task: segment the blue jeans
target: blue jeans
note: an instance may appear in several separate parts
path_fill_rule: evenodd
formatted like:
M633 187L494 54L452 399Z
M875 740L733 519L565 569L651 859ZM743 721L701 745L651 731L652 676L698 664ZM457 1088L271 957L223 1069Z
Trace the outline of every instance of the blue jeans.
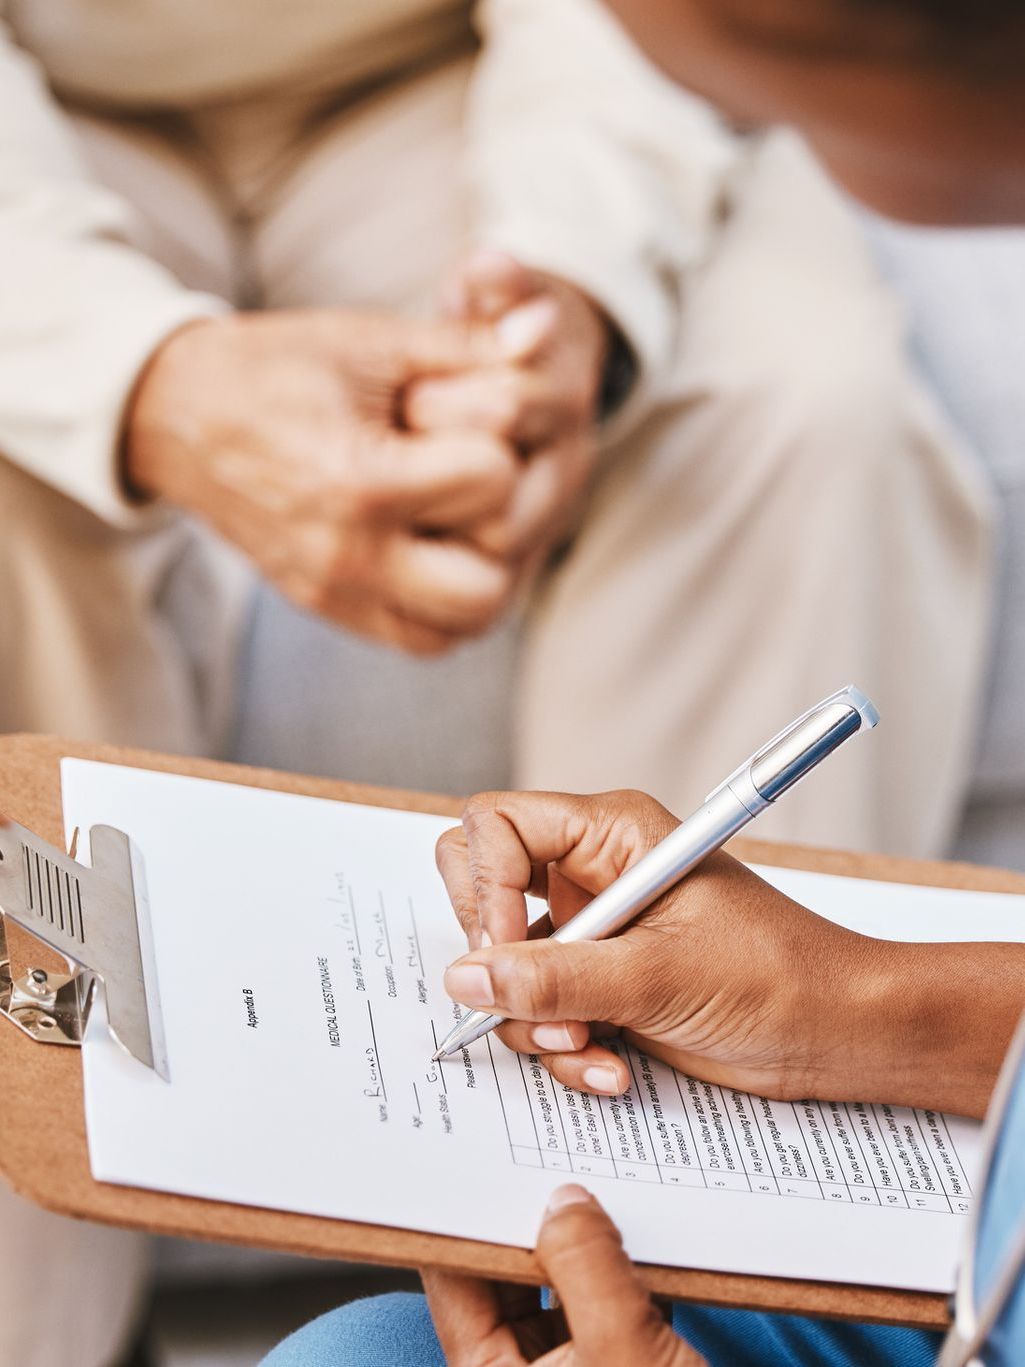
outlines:
M673 1326L715 1367L933 1367L941 1337L921 1331L804 1319L799 1317L707 1308L679 1303L674 1307ZM325 1315L293 1334L265 1358L261 1367L446 1367L423 1296L408 1293L395 1293L351 1303Z

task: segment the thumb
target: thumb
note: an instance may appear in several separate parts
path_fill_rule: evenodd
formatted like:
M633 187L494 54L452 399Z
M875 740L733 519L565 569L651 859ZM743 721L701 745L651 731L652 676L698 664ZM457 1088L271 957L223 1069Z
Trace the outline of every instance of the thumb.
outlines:
M518 358L521 342L515 335L511 341L504 340L499 329L488 323L455 320L427 321L416 320L408 323L392 337L393 355L405 382L409 384L429 376L443 376L485 367L500 366Z
M556 1190L549 1201L536 1248L538 1260L559 1295L568 1324L574 1352L573 1361L583 1367L629 1367L633 1364L658 1362L675 1367L705 1367L701 1358L672 1332L641 1283L623 1247L618 1229L593 1197L581 1186L569 1185Z
M449 276L442 293L442 307L449 317L483 321L495 321L509 310L524 302L538 291L538 277L507 251L492 247L480 247L468 255Z
M506 362L525 362L534 358L556 335L561 319L560 306L547 290L546 283L536 272L529 270L508 253L495 248L481 248L470 256L450 277L442 293L442 310L448 318L466 323L493 323Z
M440 376L527 361L550 341L558 325L559 309L555 301L547 296L541 296L512 311L496 324L467 321L412 322L395 331L391 339L392 354L404 383L409 384L430 376Z
M597 1020L619 1025L639 1026L645 1015L645 999L653 981L648 957L625 935L604 941L565 943L552 939L512 942L474 950L448 967L444 979L445 992L462 1006L485 1010L512 1020L531 1022ZM623 1019L623 1003L629 1003L630 1020Z

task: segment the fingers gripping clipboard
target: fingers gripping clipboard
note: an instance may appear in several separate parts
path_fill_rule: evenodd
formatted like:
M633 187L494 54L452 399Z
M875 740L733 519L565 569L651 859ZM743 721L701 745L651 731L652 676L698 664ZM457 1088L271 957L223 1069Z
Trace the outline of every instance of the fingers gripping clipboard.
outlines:
M543 1277L530 1252L518 1248L344 1220L328 1219L96 1182L91 1176L87 1149L80 1051L76 1046L97 1000L104 1000L110 1027L122 1046L157 1073L165 1072L159 991L148 948L144 851L132 851L129 832L90 832L91 869L63 851L59 765L64 755L344 801L457 816L460 804L443 797L366 788L324 780L34 737L0 739L0 809L12 823L0 828L0 909L6 941L0 984L0 1073L4 1096L0 1129L0 1171L23 1196L61 1214L154 1232L406 1267L433 1266L539 1285ZM704 1303L942 1328L947 1320L945 1297L929 1294L646 1265L640 1274L655 1293ZM738 853L765 863L892 881L1021 893L1025 879L1006 873L745 843ZM192 946L197 993L216 966L208 962L202 941Z

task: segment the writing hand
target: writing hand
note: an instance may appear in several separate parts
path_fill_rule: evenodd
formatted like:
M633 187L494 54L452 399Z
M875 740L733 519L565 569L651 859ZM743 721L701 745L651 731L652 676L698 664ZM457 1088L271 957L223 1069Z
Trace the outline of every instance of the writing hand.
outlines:
M508 1017L499 1035L512 1049L538 1055L556 1078L573 1088L613 1094L626 1090L630 1080L626 1064L597 1037L611 1025L637 1046L680 1070L722 1085L780 1099L818 1098L891 1102L982 1115L1025 997L1025 946L989 944L909 944L866 937L834 924L792 901L726 854L713 855L617 936L601 942L570 944L527 939L526 892L547 898L553 924L561 925L679 824L664 807L641 793L622 792L586 797L538 793L483 793L468 803L461 826L441 837L437 860L452 902L474 948L446 972L445 989L458 1003ZM484 931L494 944L481 948Z

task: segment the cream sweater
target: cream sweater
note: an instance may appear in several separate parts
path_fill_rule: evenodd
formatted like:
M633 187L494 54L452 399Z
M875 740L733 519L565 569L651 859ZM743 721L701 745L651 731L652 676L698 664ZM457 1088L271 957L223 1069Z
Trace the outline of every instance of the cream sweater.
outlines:
M508 248L530 263L577 281L603 304L629 338L641 362L641 394L653 400L669 368L685 273L704 248L739 147L704 106L669 86L631 47L596 0L487 0L475 9L459 0L144 0L115 5L95 0L0 0L0 267L0 453L112 522L130 522L135 514L121 490L115 458L123 406L144 361L164 336L190 318L227 306L189 290L126 243L126 207L89 176L63 111L81 106L113 114L165 109L198 111L226 100L295 92L341 94L445 58L469 42L474 20L484 43L467 117L466 162L477 237Z

